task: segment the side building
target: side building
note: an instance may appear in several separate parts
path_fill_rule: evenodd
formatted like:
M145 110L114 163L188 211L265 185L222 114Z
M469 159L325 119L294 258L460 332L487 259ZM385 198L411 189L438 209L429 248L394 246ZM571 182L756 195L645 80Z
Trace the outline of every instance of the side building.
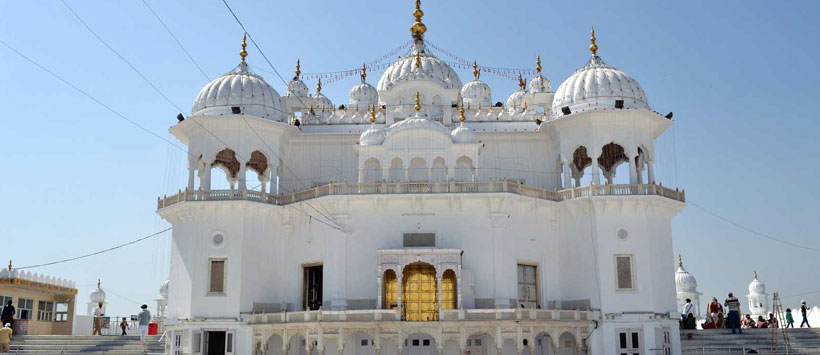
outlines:
M77 292L76 285L74 281L14 269L10 260L8 268L0 270L0 308L5 308L10 300L15 309L13 328L15 334L30 335L71 335L72 331L76 296Z

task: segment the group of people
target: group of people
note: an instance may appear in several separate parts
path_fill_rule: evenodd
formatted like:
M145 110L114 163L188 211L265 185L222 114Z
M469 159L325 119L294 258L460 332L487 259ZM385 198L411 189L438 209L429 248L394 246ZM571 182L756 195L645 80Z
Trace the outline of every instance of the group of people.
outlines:
M769 313L768 320L761 316L756 320L747 314L741 319L740 301L730 292L722 305L716 298L712 298L708 305L705 320L701 325L701 329L719 329L730 328L733 334L737 332L742 334L742 329L761 328L779 328L779 322L774 313ZM682 329L697 329L697 321L694 314L694 306L689 298L686 302L683 307L680 321ZM801 303L801 311L802 317L801 328L805 325L810 328L807 316L808 308L804 299ZM786 323L784 327L789 327L794 328L794 319L792 315L791 309L786 309L785 314Z
M148 329L151 318L151 314L147 305L143 304L137 318L139 326L140 342L145 346L145 340L148 333ZM103 302L99 302L97 307L93 310L94 318L94 329L91 335L102 335L102 330L101 332L104 314ZM126 337L127 333L126 330L128 327L128 321L124 316L119 325L122 331L121 335Z

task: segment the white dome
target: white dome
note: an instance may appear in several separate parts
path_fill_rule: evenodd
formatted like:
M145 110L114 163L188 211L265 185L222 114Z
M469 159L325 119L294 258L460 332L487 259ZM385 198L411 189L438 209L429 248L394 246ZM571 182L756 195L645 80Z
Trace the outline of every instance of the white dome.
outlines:
M359 105L361 108L365 108L370 105L378 105L379 95L378 97L378 92L373 86L366 82L362 81L351 89L349 93L349 107L355 107L355 105Z
M478 142L477 137L473 130L463 125L463 123L460 125L451 132L451 136L453 143L460 144L472 144Z
M412 81L426 81L435 83L446 89L460 89L462 85L461 81L456 72L446 63L433 55L426 52L423 43L416 41L412 50L392 64L382 75L377 85L378 91L382 91L389 90L402 83ZM421 63L421 67L416 66L417 54Z
M292 81L288 83L287 88L286 96L291 97L298 97L303 98L308 97L308 88L306 84L296 76Z
M322 115L322 112L326 113L333 111L333 104L330 99L321 93L316 93L311 96L312 100L312 104L316 113Z
M587 65L577 71L560 85L555 94L552 106L553 117L561 117L563 107L568 107L572 112L596 108L614 108L616 100L624 100L624 109L648 109L648 100L642 88L635 79L614 67L606 64L599 56L593 55Z
M93 291L89 296L89 298L90 302L94 303L105 302L106 298L106 294L98 285L98 288Z
M540 74L533 78L530 82L529 87L529 92L532 94L541 93L545 93L549 92L551 88L551 84L549 80L545 77Z
M242 113L279 121L283 119L285 111L279 94L258 75L251 73L248 69L247 63L243 61L233 70L212 81L201 90L193 105L192 115L215 115L232 114L232 107L240 107Z
M527 108L533 108L533 103L532 96L528 93L522 89L511 94L507 100L506 105L507 109L513 109L520 110L524 108L526 103Z
M169 298L168 297L168 292L170 280L166 279L162 284L160 288L159 287L159 292L160 298L165 299Z
M755 294L759 295L767 293L766 292L766 288L764 283L758 280L756 272L755 271L755 276L752 282L749 284L748 289L750 294Z
M366 146L381 145L384 141L386 136L384 130L375 126L376 125L371 125L370 128L363 132L360 136L359 142L361 146Z
M422 112L417 111L415 116L395 123L388 128L385 137L389 137L398 132L412 130L425 130L436 131L448 135L450 134L449 130L442 124L436 121L424 118L425 114Z
M675 273L676 291L678 292L697 293L697 282L694 276L690 273L684 269L680 264Z
M465 84L461 91L462 100L464 105L469 105L471 109L477 109L479 104L484 108L488 108L492 106L491 95L491 89L487 84L477 79L475 79Z

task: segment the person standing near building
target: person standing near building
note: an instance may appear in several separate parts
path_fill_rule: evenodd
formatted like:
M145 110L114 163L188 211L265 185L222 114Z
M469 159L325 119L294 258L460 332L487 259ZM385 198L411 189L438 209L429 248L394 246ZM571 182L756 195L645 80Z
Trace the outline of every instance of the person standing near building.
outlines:
M713 297L707 308L708 308L708 312L710 316L714 319L717 318L719 313L721 313L720 310L720 305L717 299L718 298Z
M94 320L94 329L92 333L92 335L101 335L102 318L104 315L103 306L104 302L98 302L98 307L97 307L93 310Z
M10 342L13 332L11 328L11 323L5 323L4 327L0 329L0 353L10 353Z
M786 326L784 327L789 328L789 327L793 328L794 321L791 310L792 309L788 308L786 310Z
M16 310L14 306L11 304L13 304L12 300L8 300L6 305L3 309L0 321L4 324L9 323L7 324L13 325L14 321L13 320Z
M150 322L151 316L150 311L147 310L148 306L144 304L141 307L142 311L138 314L138 318L140 335L140 340L142 345L145 345L145 341L148 331L148 327Z
M126 331L127 325L128 327L127 321L125 317L123 317L121 322L120 325L122 332L121 336L125 336L127 335Z
M685 319L687 318L689 314L693 313L693 310L694 306L691 302L691 301L692 300L687 298L682 310L682 318Z
M740 303L738 299L734 297L731 291L724 303L728 310L728 326L731 327L733 335L736 331L736 327L739 333L742 334L742 330L740 326Z
M802 321L800 327L802 328L804 323L808 328L812 328L808 322L807 315L807 308L806 301L802 299L801 304L801 311L803 320Z

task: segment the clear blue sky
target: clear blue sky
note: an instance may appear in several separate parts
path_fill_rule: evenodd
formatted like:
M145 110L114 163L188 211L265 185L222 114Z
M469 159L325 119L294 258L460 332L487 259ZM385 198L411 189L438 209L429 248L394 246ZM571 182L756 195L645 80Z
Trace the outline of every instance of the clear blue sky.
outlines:
M819 249L820 191L814 184L820 169L817 111L820 75L817 65L820 3L812 1L566 2L539 1L499 2L426 0L423 5L428 39L456 54L489 66L531 68L538 53L554 89L588 59L589 26L596 26L600 56L641 82L654 110L675 113L676 124L657 142L657 177L664 185L686 188L688 200L747 227ZM167 226L154 212L157 196L185 187L185 156L162 141L126 123L0 45L0 106L2 110L0 197L0 260L12 258L17 266L40 263L102 249L161 230ZM242 1L232 0L233 7L278 70L288 79L298 56L305 72L354 69L407 41L414 1ZM178 112L88 32L59 1L0 1L0 38L130 118L165 137ZM704 297L724 297L729 290L744 296L755 268L770 291L787 295L820 290L820 253L786 246L753 235L717 219L690 205L673 221L674 251L683 255L686 268L695 274ZM186 115L205 79L140 1L67 1L89 26L155 83ZM139 303L152 303L168 269L169 235L163 236L103 255L34 271L75 279L81 285L78 300L83 304L98 277L112 291ZM218 0L170 2L147 0L212 79L237 65L241 30ZM503 101L515 87L515 82L484 74L494 93L494 101ZM347 90L357 82L354 78L328 85L324 91L336 104L347 101ZM138 306L109 292L110 314L134 314ZM820 305L820 292L785 299L790 306L802 298ZM249 48L249 63L265 69L265 63L255 49ZM282 95L286 88L273 74L261 73Z

